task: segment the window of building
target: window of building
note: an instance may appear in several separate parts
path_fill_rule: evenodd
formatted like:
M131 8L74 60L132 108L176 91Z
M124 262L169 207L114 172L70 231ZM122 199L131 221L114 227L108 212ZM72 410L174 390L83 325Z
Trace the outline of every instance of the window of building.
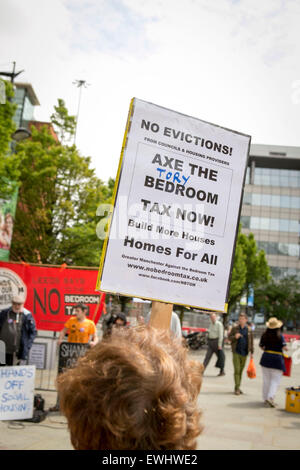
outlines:
M260 206L261 204L261 196L262 196L261 194L253 193L252 196L252 203L253 205L257 205Z
M288 244L288 255L291 256L295 256L299 258L300 258L300 246L297 244Z
M270 226L270 221L271 219L263 217L259 218L258 219L258 228L261 230L269 230ZM250 221L250 225L251 227L251 223Z
M275 169L269 168L263 168L255 167L254 182L255 185L272 186L287 187L291 187L295 188L300 187L300 171L298 170Z
M278 255L279 254L278 251L279 253L278 247L278 243L274 242L267 242L269 247L268 252L268 254L274 255Z
M266 254L270 254L269 251L269 242L265 241L257 241L257 246L259 250L261 250L265 251Z
M242 223L243 228L250 228L250 217L248 216L241 216L240 219L241 225Z
M30 121L34 119L34 107L31 103L28 97L26 95L24 103L23 118L26 121Z
M262 194L261 197L261 205L264 206L271 206L271 195L266 194Z
M264 194L256 193L249 193L245 192L244 195L243 203L249 205L261 206L272 207L284 208L289 209L289 208L296 209L300 209L300 197L295 196L279 195Z
M278 254L288 256L288 244L286 243L278 243Z
M247 192L244 192L243 200L243 204L250 205L252 204L252 194Z
M290 200L291 198L288 196L283 195L281 196L280 197L280 207L285 208L289 208L291 203Z
M277 242L261 241L257 241L257 246L259 250L264 250L267 255L277 255L290 256L299 258L300 252L300 248L298 244L293 244Z
M258 217L250 217L250 229L255 229L259 230L260 228L260 218Z
M243 228L249 228L253 230L265 230L286 232L299 233L300 229L300 225L299 220L270 218L264 217L241 216L240 221L242 224Z
M290 197L291 202L290 204L290 208L295 209L300 209L300 198L296 197Z
M274 279L281 279L288 276L296 275L299 280L300 280L300 271L299 269L284 267L270 266L271 274Z
M25 91L24 89L20 89L16 88L13 100L17 105L17 108L14 115L14 118L13 118L18 128L19 127L21 126L21 118L23 107L23 106Z
M250 167L247 167L246 174L245 184L250 184Z
M291 232L295 232L299 233L300 225L299 226L299 221L297 220L289 220L289 231Z
M286 219L276 219L278 220L280 224L280 228L278 228L278 230L287 232L290 231L289 228L290 224L290 220Z
M290 187L296 188L299 187L299 179L294 177L290 177L289 179L290 183Z
M280 186L280 177L278 173L278 175L274 174L272 174L271 177L271 186Z
M280 227L281 227L279 221L279 219L271 218L270 221L270 228L268 228L272 231L282 231Z
M280 179L279 186L284 187L289 187L289 177L287 176L280 176Z

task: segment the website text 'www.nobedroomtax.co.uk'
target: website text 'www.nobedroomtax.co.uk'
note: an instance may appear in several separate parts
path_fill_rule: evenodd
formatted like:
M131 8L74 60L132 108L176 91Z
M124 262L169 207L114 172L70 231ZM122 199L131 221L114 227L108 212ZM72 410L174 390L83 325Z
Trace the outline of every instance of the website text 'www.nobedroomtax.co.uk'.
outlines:
M196 286L196 283L208 283L207 276L213 274L206 271L202 271L192 268L186 268L182 266L173 265L166 263L151 260L144 258L131 257L123 254L122 257L135 262L128 262L128 268L138 271L138 276L154 279L167 281L185 285Z

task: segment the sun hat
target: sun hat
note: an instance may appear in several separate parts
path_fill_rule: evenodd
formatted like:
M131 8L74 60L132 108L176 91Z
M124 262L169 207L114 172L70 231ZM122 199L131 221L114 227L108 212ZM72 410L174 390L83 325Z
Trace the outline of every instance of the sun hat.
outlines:
M283 322L279 320L275 317L271 317L267 323L266 324L267 328L272 329L280 328L282 326Z

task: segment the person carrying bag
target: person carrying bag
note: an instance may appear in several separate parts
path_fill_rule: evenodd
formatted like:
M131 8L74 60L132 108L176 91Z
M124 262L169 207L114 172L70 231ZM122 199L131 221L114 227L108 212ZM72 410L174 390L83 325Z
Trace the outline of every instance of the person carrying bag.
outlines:
M256 369L253 358L250 358L249 364L247 370L247 374L250 379L256 378Z
M285 341L280 329L283 323L275 317L271 317L266 324L267 329L263 334L260 340L259 346L264 350L260 362L262 368L263 380L263 387L262 394L264 403L268 406L274 408L276 405L274 401L276 393L280 384L281 378L286 371L283 350L287 349Z
M234 377L235 388L234 391L235 395L239 395L243 393L240 388L241 381L244 368L247 360L248 354L250 354L250 359L253 358L254 349L253 332L251 328L247 325L248 318L245 313L240 313L238 321L238 324L233 326L231 330L228 338L231 343L231 346L233 355Z

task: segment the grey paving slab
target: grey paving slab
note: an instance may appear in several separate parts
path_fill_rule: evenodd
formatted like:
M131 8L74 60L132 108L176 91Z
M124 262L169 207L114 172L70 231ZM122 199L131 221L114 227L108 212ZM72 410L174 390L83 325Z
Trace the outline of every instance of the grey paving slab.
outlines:
M256 340L255 362L257 367L257 379L248 379L245 371L242 383L243 395L237 396L233 395L233 375L232 356L229 346L225 348L226 360L225 377L217 377L218 369L214 368L215 358L212 359L205 372L198 402L202 412L203 433L199 436L197 448L204 450L300 450L300 414L290 413L285 410L286 387L300 385L300 365L293 365L292 377L283 377L276 398L278 405L276 409L266 408L262 401L262 377L259 364L261 352L257 346ZM72 450L66 419L59 414L52 413L42 422L37 424L33 423L27 423L17 424L5 421L0 421L0 450ZM56 403L56 392L41 392L45 399L47 409ZM202 363L205 355L205 349L190 354Z
M205 427L205 432L198 438L198 449L232 450L248 448L254 450L300 450L300 414L290 413L285 410L286 404L286 388L300 385L300 365L293 365L291 377L283 376L276 398L277 408L266 408L262 400L262 375L259 362L262 353L258 346L258 340L256 338L254 358L258 376L254 379L248 379L245 370L241 386L244 394L239 396L234 395L233 391L234 387L232 356L229 345L225 347L226 363L225 368L226 376L217 378L218 369L214 367L216 359L212 359L205 372L201 392L199 396L199 405L203 412L202 421ZM192 353L198 360L203 361L205 354L205 349L196 354Z

